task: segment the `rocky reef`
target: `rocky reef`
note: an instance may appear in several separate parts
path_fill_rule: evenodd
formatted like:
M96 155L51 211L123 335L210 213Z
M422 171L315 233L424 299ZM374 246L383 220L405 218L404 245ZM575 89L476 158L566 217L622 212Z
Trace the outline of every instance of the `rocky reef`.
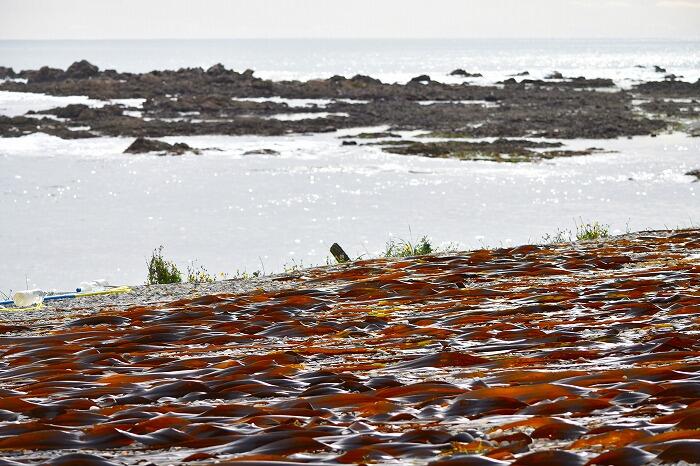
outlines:
M663 81L642 83L629 90L618 89L609 79L568 78L555 73L542 80L528 79L524 73L495 85L455 84L440 83L427 75L417 76L405 84L391 84L363 75L304 81L272 81L256 77L253 71L236 72L219 64L208 68L185 68L174 71L154 71L141 74L102 70L83 60L63 70L46 67L18 72L6 67L0 68L0 90L49 94L53 96L85 95L103 104L99 106L73 104L23 116L0 117L0 137L12 137L41 132L65 138L86 138L100 136L161 137L217 134L226 135L282 135L292 133L320 133L349 128L387 126L392 133L403 130L420 130L453 138L509 138L600 139L657 134L668 129L683 129L688 120L700 118L700 84L668 79ZM465 78L479 75L458 69L451 74ZM143 99L139 106L114 99Z

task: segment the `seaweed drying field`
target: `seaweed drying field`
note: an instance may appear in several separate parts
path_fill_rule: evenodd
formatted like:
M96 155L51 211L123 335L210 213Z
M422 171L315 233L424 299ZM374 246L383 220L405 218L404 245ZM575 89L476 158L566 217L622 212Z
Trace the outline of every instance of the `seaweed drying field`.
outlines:
M342 266L306 270L286 278L293 288L193 297L172 302L131 307L94 309L88 317L72 318L70 312L26 326L6 318L0 330L0 464L103 465L160 464L319 464L544 465L633 465L700 461L700 351L698 339L700 303L700 230L644 232L600 242L510 248L404 259L361 261Z

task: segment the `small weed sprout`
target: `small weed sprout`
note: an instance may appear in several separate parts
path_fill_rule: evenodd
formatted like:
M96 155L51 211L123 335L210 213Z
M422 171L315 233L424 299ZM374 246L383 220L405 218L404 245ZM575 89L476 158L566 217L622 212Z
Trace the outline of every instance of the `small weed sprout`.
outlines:
M603 225L597 222L592 223L581 224L576 226L576 237L577 241L593 240L597 240L610 237L609 229L609 225Z
M303 260L301 260L298 262L294 259L292 259L290 263L285 263L283 267L284 273L288 274L297 272L303 269L309 267L304 265Z
M242 272L238 269L233 277L234 279L243 280L247 280L255 278L263 277L265 275L259 270L252 272L253 273L245 271Z
M545 244L559 244L573 241L572 240L572 234L570 230L565 230L557 229L557 231L552 234L548 233L543 235L542 239Z
M209 274L205 267L201 266L197 267L196 265L196 261L192 261L191 265L187 267L187 279L188 283L196 284L207 283L212 283L216 281L215 276Z
M147 285L160 284L182 283L182 275L180 271L174 263L165 259L162 254L163 247L162 245L154 250L150 259L148 262L148 272Z

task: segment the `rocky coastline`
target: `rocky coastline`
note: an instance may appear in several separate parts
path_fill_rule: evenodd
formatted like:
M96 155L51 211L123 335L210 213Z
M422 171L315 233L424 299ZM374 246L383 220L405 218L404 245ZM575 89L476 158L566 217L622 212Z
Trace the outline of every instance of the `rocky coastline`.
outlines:
M321 133L350 128L386 126L391 132L420 130L435 135L448 135L451 140L462 138L502 138L603 139L657 134L669 130L681 130L697 136L697 126L693 126L700 116L700 81L693 83L681 81L672 76L662 81L641 83L628 90L618 88L609 79L567 78L556 72L544 80L534 80L525 75L492 85L474 85L468 80L476 74L457 69L452 75L463 77L462 84L443 84L426 75L418 76L405 84L389 84L363 75L304 81L274 81L258 78L252 70L237 72L218 64L207 69L193 68L137 74L100 69L85 61L79 61L64 70L46 67L18 72L0 66L0 91L40 93L55 96L84 96L103 102L101 106L74 104L14 117L0 116L0 137L14 137L39 132L70 139L104 136L149 137L208 135L283 135L293 133ZM115 99L140 99L141 105L114 103ZM388 151L397 153L395 141Z

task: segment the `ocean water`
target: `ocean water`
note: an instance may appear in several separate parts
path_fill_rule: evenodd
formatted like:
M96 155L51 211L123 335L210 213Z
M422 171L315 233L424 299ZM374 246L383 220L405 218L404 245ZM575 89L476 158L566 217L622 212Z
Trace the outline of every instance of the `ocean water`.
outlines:
M567 76L608 77L625 86L640 80L662 80L664 75L654 72L653 65L663 66L669 72L693 81L700 79L700 41L579 39L572 40L533 39L513 40L499 39L371 40L330 40L306 39L275 40L249 39L245 40L177 40L67 41L0 41L0 65L11 66L17 70L37 68L44 65L65 68L76 60L85 59L101 67L133 72L201 66L205 68L219 62L236 70L254 69L259 77L274 79L300 79L325 78L336 75L368 74L388 82L404 82L417 75L428 72L434 80L462 82L447 75L456 68L482 73L485 77L472 82L493 82L526 70L536 79L556 70Z
M607 153L527 164L504 164L431 159L387 154L373 146L341 146L340 136L365 129L328 134L273 137L177 137L164 140L222 149L182 157L130 156L122 154L131 138L105 138L66 140L39 134L0 140L0 244L4 245L0 270L0 292L36 286L46 289L71 289L86 280L105 278L114 284L142 284L150 251L159 246L184 269L193 260L212 272L278 272L289 266L325 263L331 243L338 242L354 257L378 254L390 238L414 239L428 234L436 245L454 243L463 248L516 245L537 240L560 229L573 230L579 222L597 221L610 225L612 233L651 228L685 227L700 224L700 185L683 173L700 167L700 139L678 134L599 141L565 141L571 149L603 147ZM660 79L658 73L634 65L659 65L693 80L700 76L698 43L645 41L198 41L106 42L0 42L0 64L18 69L48 65L64 67L83 57L105 68L135 71L186 66L208 66L218 61L236 69L255 68L259 75L280 79L322 77L338 74L370 73L387 81L401 81L426 72L438 77L457 67L486 74L485 80L497 80L516 71L528 70L535 76L557 69L567 75L614 78L623 87L641 79ZM56 97L0 92L0 115L14 115L73 102L104 105L83 96ZM280 155L242 155L248 150L275 149Z
M325 263L330 245L337 241L353 256L378 254L392 236L415 240L427 233L437 245L456 241L462 248L515 245L537 240L560 229L574 229L577 222L598 221L608 224L615 233L648 228L682 227L700 223L700 185L683 173L699 167L700 139L679 134L608 141L604 148L619 152L528 164L505 164L432 159L385 154L375 147L340 146L337 135L266 137L178 137L165 140L186 142L196 147L216 147L223 150L178 157L128 156L121 153L132 141L123 137L71 141L40 134L2 141L0 148L0 204L3 226L0 230L0 244L6 245L0 270L0 290L24 288L26 274L31 286L70 288L85 280L106 278L113 283L140 283L145 279L146 260L152 249L162 244L166 253L184 268L193 259L211 272L280 271L286 266ZM280 151L280 156L242 155L246 151L265 148ZM571 145L575 148L600 146L602 142L580 140Z

